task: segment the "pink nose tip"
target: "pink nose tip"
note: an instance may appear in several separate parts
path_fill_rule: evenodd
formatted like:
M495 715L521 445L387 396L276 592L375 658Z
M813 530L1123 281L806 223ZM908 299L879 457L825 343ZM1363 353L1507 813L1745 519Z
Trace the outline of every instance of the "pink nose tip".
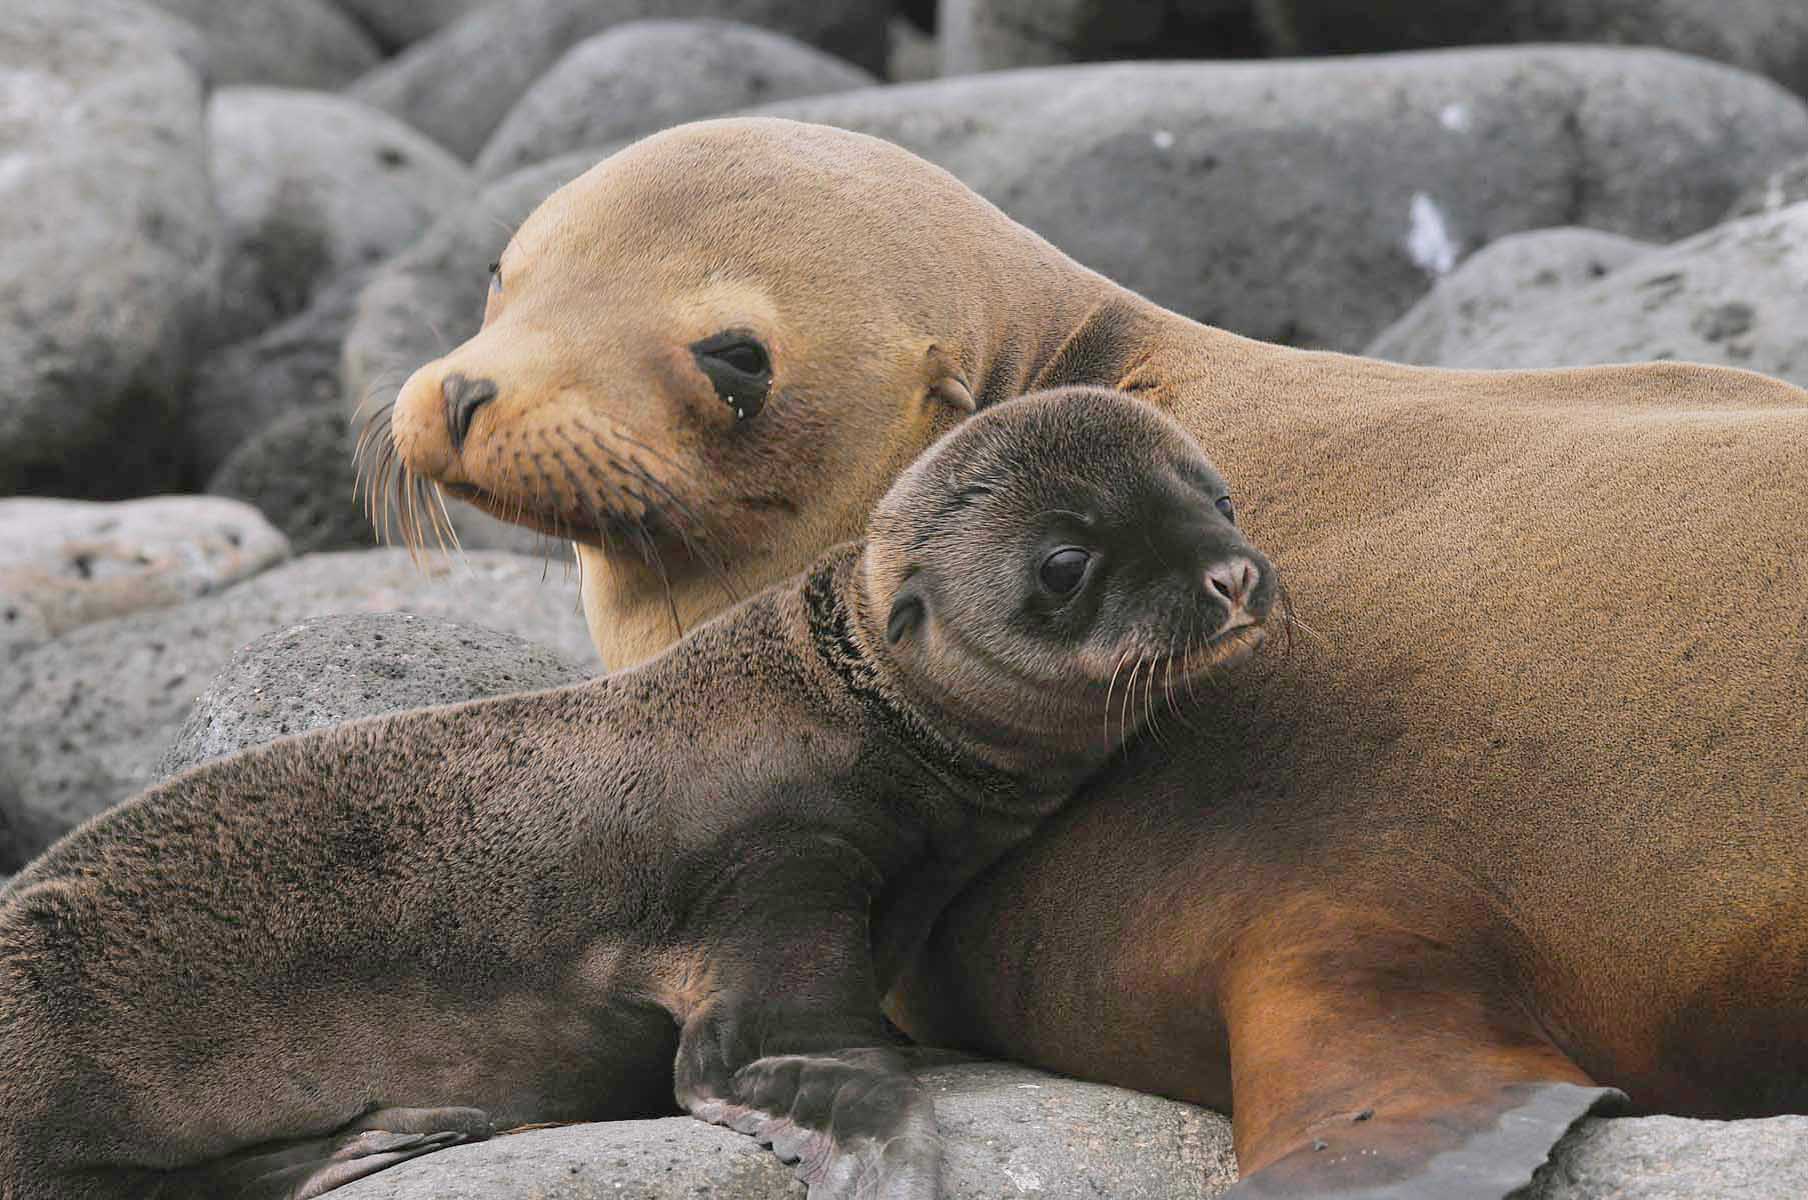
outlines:
M1226 602L1233 612L1243 607L1253 592L1259 580L1259 571L1254 562L1246 558L1236 557L1213 565L1205 571L1207 585Z

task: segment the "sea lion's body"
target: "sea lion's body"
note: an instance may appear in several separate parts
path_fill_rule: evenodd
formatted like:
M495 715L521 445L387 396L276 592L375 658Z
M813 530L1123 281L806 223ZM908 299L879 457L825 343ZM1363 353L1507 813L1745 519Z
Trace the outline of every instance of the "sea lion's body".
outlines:
M0 1196L7 1200L222 1196L300 1200L414 1155L525 1123L648 1115L682 1107L770 1142L822 1197L933 1200L938 1147L931 1106L887 1044L878 1001L951 894L1061 803L1150 710L1142 694L1120 723L1101 720L1118 660L1147 658L1178 686L1260 642L1273 572L1214 505L1224 484L1179 430L1112 397L1078 393L967 425L886 496L867 544L831 551L802 578L757 595L647 665L580 686L375 718L278 742L193 769L80 827L0 891ZM1076 458L1083 439L1088 458L1058 495L1012 459ZM955 531L937 519L956 500L987 528ZM1121 434L1108 450L1085 431L1115 410ZM1227 597L1210 580L1231 567L1249 584ZM1043 579L1049 552L1086 570ZM998 714L978 733L962 713Z
M1241 510L1285 571L1301 628L1293 650L1210 700L1210 728L1145 749L963 894L892 998L894 1014L915 1035L1231 1109L1249 1190L1499 1197L1523 1183L1567 1125L1614 1086L1642 1110L1728 1116L1808 1110L1808 490L1808 392L1746 371L1671 363L1529 372L1441 371L1258 343L1178 317L1083 269L919 158L859 135L771 120L693 125L640 143L550 199L511 244L516 286L475 337L410 381L395 421L404 460L459 493L478 478L491 512L562 513L580 546L592 629L606 662L628 663L722 601L716 568L750 584L861 518L860 496L957 414L926 405L952 375L982 408L1036 388L1079 383L1115 388L1175 416L1239 482ZM544 431L627 421L664 467L656 516L718 538L710 570L667 537L663 575L581 529L584 510L630 516L604 474L550 486L509 470L491 451ZM712 323L758 329L770 344L776 413L701 421L632 365L687 340L685 290L720 262L740 268ZM450 369L495 379L502 399L472 446L447 454L432 431L438 380ZM714 225L676 239L650 235L637 205L668 205L689 186ZM742 466L795 445L832 448L832 463L797 477ZM585 314L544 340L551 310ZM740 499L756 477L766 500L753 512ZM703 166L734 163L718 186Z

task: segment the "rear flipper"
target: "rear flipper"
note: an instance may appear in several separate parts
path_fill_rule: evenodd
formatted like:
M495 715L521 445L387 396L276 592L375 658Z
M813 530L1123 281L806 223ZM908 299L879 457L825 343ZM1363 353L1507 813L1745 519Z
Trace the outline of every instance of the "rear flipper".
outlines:
M256 1146L183 1173L184 1185L165 1189L165 1194L233 1197L248 1200L307 1200L396 1164L450 1146L487 1139L492 1133L488 1114L473 1108L390 1108L377 1110L323 1137Z
M1253 1200L1270 1197L1331 1200L1502 1200L1526 1187L1562 1137L1583 1117L1624 1104L1626 1097L1614 1089L1554 1082L1510 1084L1458 1103L1393 1117L1366 1115L1364 1109L1337 1121L1315 1123L1304 1143L1248 1176L1227 1192L1224 1200Z

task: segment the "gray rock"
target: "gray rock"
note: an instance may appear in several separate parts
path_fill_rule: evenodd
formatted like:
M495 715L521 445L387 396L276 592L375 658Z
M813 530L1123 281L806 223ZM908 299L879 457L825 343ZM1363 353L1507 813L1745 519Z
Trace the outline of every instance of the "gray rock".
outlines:
M916 82L934 79L940 75L940 47L935 37L902 16L893 17L890 25L891 39L886 74L888 80L894 82Z
M1540 304L1512 306L1492 322L1477 325L1467 336L1420 346L1390 339L1389 356L1438 366L1503 368L1556 366L1669 359L1742 366L1808 385L1808 301L1801 284L1808 267L1808 206L1807 202L1769 214L1736 221L1638 258L1594 283L1547 295Z
M367 268L401 251L424 231L442 207L463 197L471 182L465 166L409 126L387 114L342 96L274 88L230 88L215 93L208 106L212 176L229 237L218 335L225 341L248 335L305 309L320 286L354 269Z
M1264 30L1278 54L1295 55L1403 50L1446 46L1536 42L1602 43L1658 46L1695 54L1768 75L1799 92L1808 91L1808 7L1795 0L1719 0L1709 5L1696 0L1396 0L1387 4L1352 5L1346 0L1255 0Z
M861 88L878 82L870 73L781 34L719 20L629 22L580 43L533 85L509 113L476 160L477 171L488 178L504 174L574 151L625 141L668 126L766 102Z
M1364 353L1401 362L1439 362L1484 336L1486 331L1511 321L1516 314L1539 309L1561 293L1596 282L1617 269L1658 248L1648 243L1590 229L1562 228L1509 235L1476 252L1375 340Z
M0 663L80 626L144 610L180 604L228 587L287 558L290 544L255 509L234 500L192 496L169 496L113 503L29 498L0 499Z
M1269 340L1355 351L1365 345L1473 248L1520 230L1579 223L1666 243L1715 220L1739 189L1808 143L1808 107L1762 79L1664 52L1557 48L1433 53L1324 63L1106 65L1010 72L866 90L765 106L755 112L830 123L888 138L942 165L1085 264L1192 317ZM346 344L348 398L395 388L408 372L480 327L484 281L476 265L492 261L537 201L594 163L588 152L501 180L373 278Z
M940 35L943 73L956 74L1016 67L1134 58L1219 58L1247 56L1259 48L1250 0L942 0Z
M0 494L35 493L108 499L178 488L184 481L179 397L191 342L207 315L217 274L220 224L207 178L200 80L189 64L201 54L191 29L161 13L118 0L8 0L0 16L0 145L7 149L0 179L0 279Z
M459 560L430 555L417 568L401 550L374 550L304 557L194 603L85 626L16 660L0 679L0 831L11 828L14 846L0 846L0 870L11 869L71 826L153 782L155 765L198 694L240 645L306 618L334 613L403 611L497 629L550 647L577 662L594 657L578 604L575 576L525 556L475 552Z
M393 51L429 36L485 4L489 0L337 0L339 7L370 32L385 49Z
M216 351L202 362L195 375L187 405L187 449L195 474L204 479L212 479L231 455L279 422L318 408L332 408L343 419L340 398L343 344L369 273L355 269L319 289L311 305L304 311L248 339Z
M1658 51L1575 48L1508 48L1307 62L1107 65L1006 72L786 102L759 111L840 125L889 138L940 163L1080 261L1187 315L1268 340L1351 350L1365 345L1467 253L1508 233L1560 225L1587 225L1646 240L1670 241L1715 221L1737 193L1808 143L1808 107L1770 82L1718 65Z
M593 656L581 663L527 639L481 627L402 612L318 617L260 637L236 652L199 697L154 773L163 778L196 764L281 737L368 716L506 694L541 690L578 682L601 672Z
M376 544L375 533L358 494L353 452L355 437L337 404L300 409L281 419L240 445L210 480L207 490L216 495L235 498L259 509L286 535L295 553L367 548Z
M1743 193L1728 211L1726 220L1773 212L1808 199L1808 159L1803 159L1774 172L1761 183Z
M147 0L154 5L193 25L205 40L209 81L218 86L259 83L328 89L344 86L374 67L382 58L373 40L329 0Z
M1201 1108L999 1063L960 1063L922 1068L945 1140L944 1195L950 1200L1029 1196L1044 1200L1207 1200L1220 1194L1236 1176L1227 1120ZM497 1200L530 1196L545 1200L689 1200L702 1194L746 1200L801 1200L805 1190L778 1161L750 1138L685 1117L589 1124L506 1135L475 1145L441 1151L377 1173L344 1189L344 1200Z
M1553 1158L1525 1192L1522 1200L1796 1200L1808 1194L1808 1117L1792 1116L1767 1119L1723 1122L1661 1117L1586 1120L1561 1142Z
M636 19L718 17L774 29L820 47L875 72L884 69L890 0L496 0L415 45L356 84L352 94L403 118L463 158L473 158L527 88L578 42L619 24Z

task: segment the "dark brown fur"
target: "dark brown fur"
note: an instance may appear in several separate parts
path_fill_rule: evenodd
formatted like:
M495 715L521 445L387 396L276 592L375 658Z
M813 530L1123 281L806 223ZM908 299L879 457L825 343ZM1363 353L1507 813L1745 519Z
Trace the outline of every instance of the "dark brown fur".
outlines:
M1566 1124L1611 1084L1644 1110L1728 1117L1808 1108L1808 544L1808 393L1745 371L1675 363L1534 372L1437 371L1257 343L1177 317L1083 269L929 164L873 138L778 121L725 121L662 133L596 168L531 217L516 240L518 312L574 314L521 375L509 307L494 310L483 333L416 377L399 406L431 393L447 366L497 377L512 398L498 432L617 420L699 451L732 440L744 457L819 440L833 456L763 474L796 508L757 525L757 550L724 549L724 566L749 582L841 535L864 517L860 499L959 413L927 409L920 360L893 348L933 345L983 404L1055 382L1112 386L1179 418L1238 481L1247 518L1286 566L1300 626L1293 653L1210 695L1202 734L1144 752L964 894L892 1004L912 1033L1233 1110L1244 1170L1283 1163L1297 1190L1355 1187L1313 1145L1352 1139L1373 1177L1442 1197L1500 1195L1525 1179ZM667 310L708 262L735 265L735 295L710 314L715 324L768 321L777 377L805 380L787 410L696 429L628 364L680 340ZM674 632L632 556L586 550L585 601L609 662L631 661ZM676 467L666 484L703 524L740 525L738 512ZM665 559L686 620L719 604L708 572ZM711 214L709 231L670 239L631 200ZM595 357L606 346L607 385L549 392L537 381ZM1501 1171L1438 1177L1452 1128ZM1511 1110L1545 1135L1512 1145L1484 1136ZM530 509L558 499L503 474L497 488ZM419 468L448 481L482 465L423 456ZM579 297L629 296L623 311Z
M1054 809L1158 702L1155 691L1114 697L1115 671L1131 657L1182 688L1250 644L1272 596L1272 569L1213 508L1223 482L1179 429L1110 395L1078 392L1010 408L964 427L901 479L875 514L870 544L831 551L801 579L758 595L645 666L577 687L377 718L271 744L189 771L81 827L28 867L0 897L0 1198L305 1195L497 1127L665 1112L674 1092L689 1111L767 1140L823 1196L933 1197L939 1150L930 1103L886 1044L878 1001L950 895ZM1054 534L1094 545L1101 568L1069 602L1036 590L1041 541ZM1214 597L1206 572L1245 559L1266 579L1241 609ZM946 502L977 487L983 528L945 523ZM1154 547L1127 530L1189 530ZM983 729L962 719L975 704L991 710Z

